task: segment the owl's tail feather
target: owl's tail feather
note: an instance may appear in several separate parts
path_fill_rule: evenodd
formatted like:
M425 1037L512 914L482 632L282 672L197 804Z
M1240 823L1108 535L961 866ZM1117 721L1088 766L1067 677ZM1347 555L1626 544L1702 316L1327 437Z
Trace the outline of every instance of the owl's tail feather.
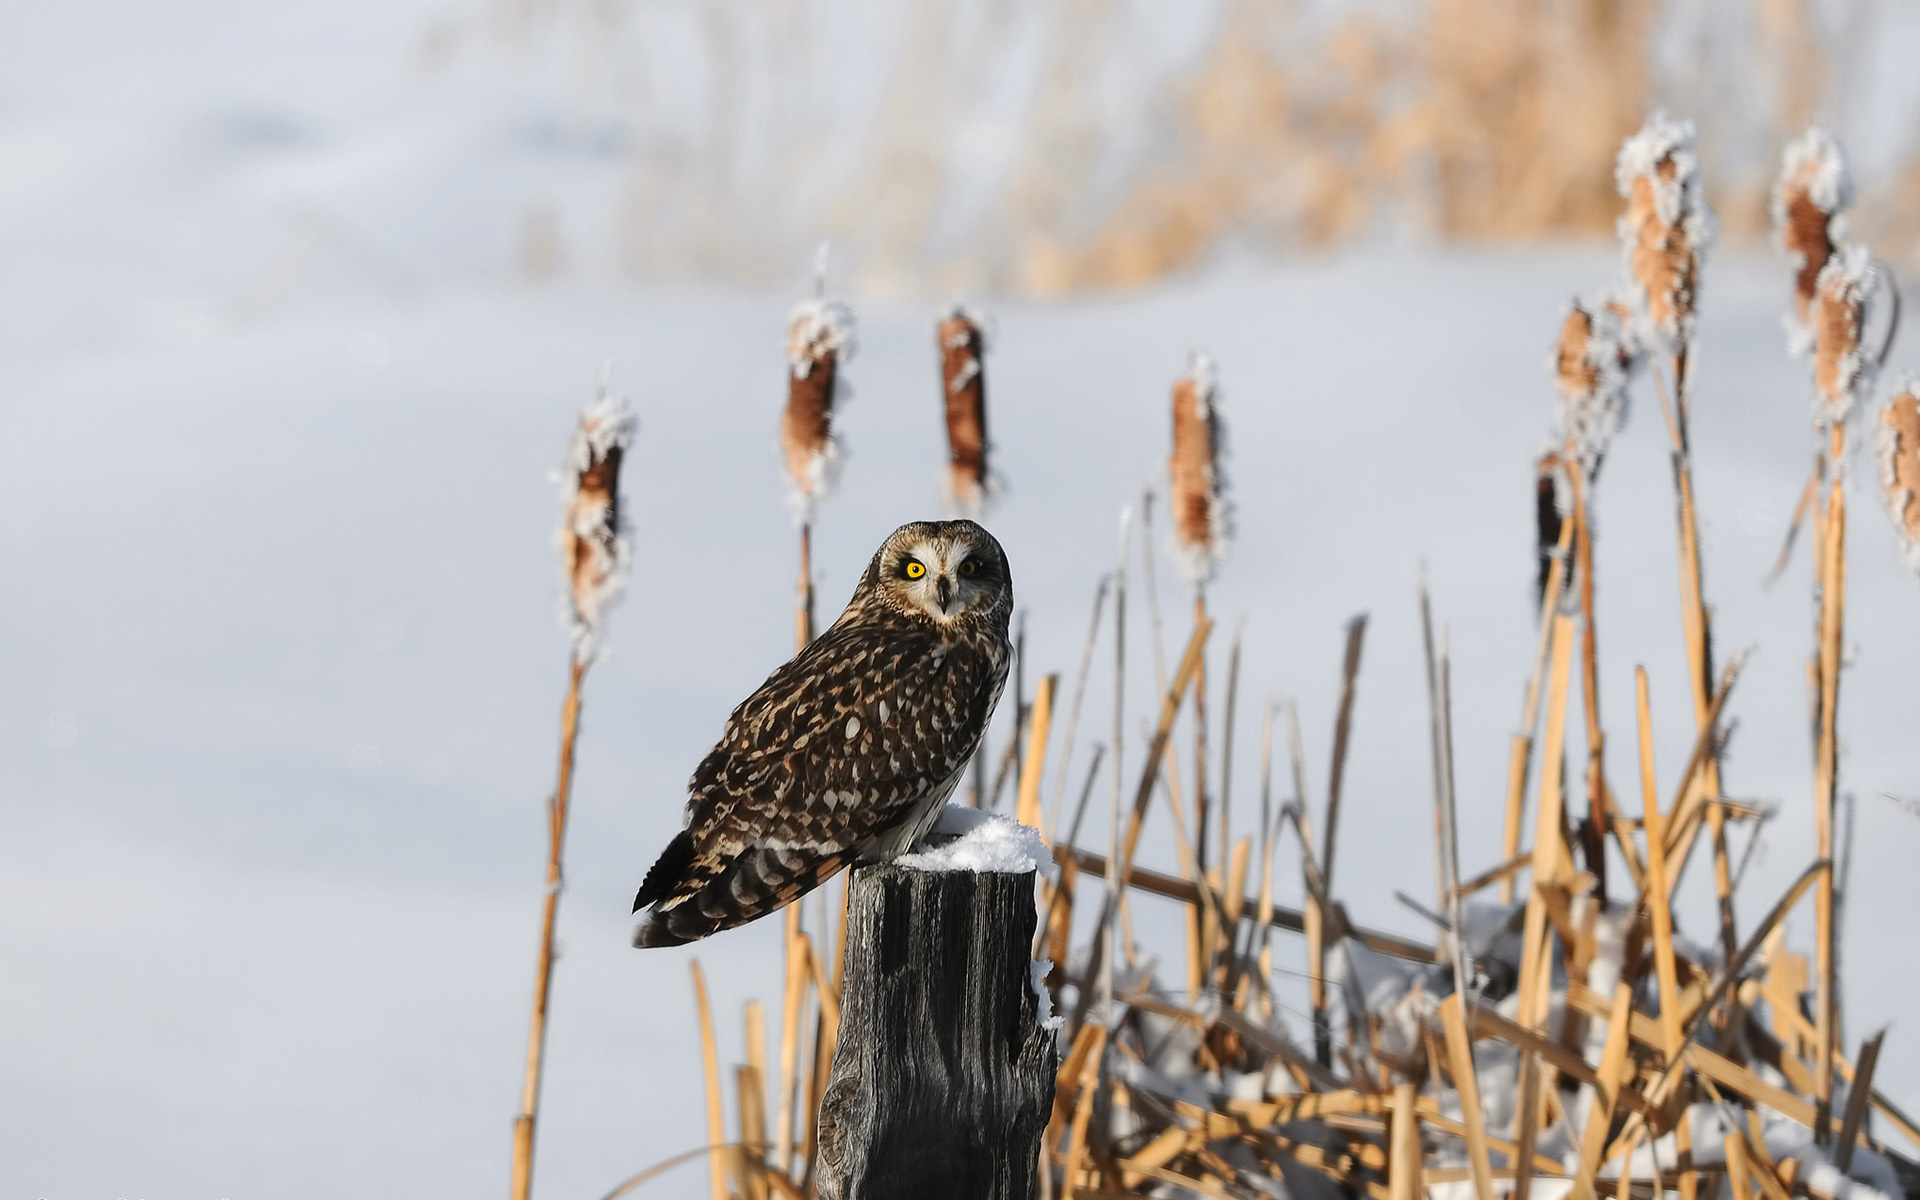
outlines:
M641 948L684 944L751 921L784 908L836 873L848 860L846 854L823 855L813 847L750 847L731 858L696 853L690 834L680 834L649 873L636 901L636 909L651 904L634 933L633 944Z

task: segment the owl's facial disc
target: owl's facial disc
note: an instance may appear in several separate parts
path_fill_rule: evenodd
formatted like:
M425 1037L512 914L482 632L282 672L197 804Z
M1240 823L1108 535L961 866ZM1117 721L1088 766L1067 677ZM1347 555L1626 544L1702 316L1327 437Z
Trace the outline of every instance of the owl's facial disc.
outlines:
M991 605L997 591L996 570L989 556L977 555L971 544L943 539L928 539L915 542L906 547L892 573L896 590L908 604L942 625L949 625L974 608Z

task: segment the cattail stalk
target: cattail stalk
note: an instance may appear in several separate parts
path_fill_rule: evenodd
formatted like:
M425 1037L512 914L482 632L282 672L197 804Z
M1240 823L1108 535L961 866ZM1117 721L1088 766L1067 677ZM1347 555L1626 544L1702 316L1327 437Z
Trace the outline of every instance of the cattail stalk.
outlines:
M1193 354L1188 371L1175 382L1172 394L1172 451L1169 463L1169 500L1171 531L1177 558L1193 587L1195 627L1208 620L1205 587L1227 550L1229 516L1220 461L1224 433L1217 411L1217 378L1213 363L1205 354ZM1211 803L1207 785L1207 691L1204 659L1194 682L1194 863L1197 883L1205 881L1209 865L1208 817ZM1222 931L1207 928L1202 917L1198 945L1211 947Z
M988 443L984 360L987 348L983 319L957 304L944 312L936 325L936 340L940 358L943 400L949 452L948 464L941 488L950 510L961 516L978 517L990 497L988 466Z
M548 806L548 855L541 931L521 1107L514 1126L511 1190L512 1200L527 1200L531 1190L532 1164L552 978L558 899L562 884L562 853L569 810L583 677L600 647L607 618L624 588L631 552L620 509L618 484L621 463L638 425L625 403L607 393L604 372L599 396L584 410L561 477L562 520L558 533L571 646L568 686L563 704L557 785Z
M1816 588L1819 618L1813 673L1816 680L1816 834L1819 857L1832 861L1834 849L1834 809L1837 792L1837 703L1844 610L1846 520L1844 482L1847 419L1878 365L1862 348L1873 267L1863 247L1848 246L1834 252L1818 275L1809 316L1813 334L1814 420L1816 431L1827 435L1832 481L1819 531ZM1816 1100L1820 1106L1815 1138L1823 1143L1828 1139L1835 1045L1835 885L1832 871L1823 873L1816 890Z
M1697 300L1701 264L1716 235L1715 219L1704 199L1694 126L1658 114L1623 146L1616 164L1616 183L1629 204L1620 226L1640 310L1655 337L1668 351L1675 392L1668 416L1678 509L1682 621L1689 660L1689 678L1697 729L1705 726L1710 708L1713 673L1709 616L1705 605L1698 521L1691 474L1689 423L1693 385L1691 362L1697 324ZM1729 954L1735 949L1722 808L1711 805L1708 820L1714 846L1716 890L1719 895L1723 952ZM1697 783L1709 797L1721 794L1718 755L1712 753Z

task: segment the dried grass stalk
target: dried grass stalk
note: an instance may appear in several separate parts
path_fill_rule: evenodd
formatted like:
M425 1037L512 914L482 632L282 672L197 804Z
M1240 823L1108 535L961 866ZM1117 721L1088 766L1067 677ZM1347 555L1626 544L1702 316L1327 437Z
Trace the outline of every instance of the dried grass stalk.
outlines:
M1874 266L1865 246L1850 245L1835 251L1818 274L1810 317L1812 330L1815 395L1814 418L1816 428L1825 431L1845 421L1856 401L1870 385L1877 363L1874 356L1863 351L1862 341L1869 316L1869 305L1874 286Z
M625 588L632 548L621 514L618 490L619 473L625 451L637 431L637 419L623 400L609 393L604 376L597 397L582 410L580 423L559 476L562 517L557 535L565 590L563 617L570 631L576 663L589 662L601 644L605 619Z
M1206 355L1195 353L1188 370L1173 386L1173 448L1171 457L1169 499L1175 556L1196 587L1204 585L1227 552L1231 529L1222 462L1225 429L1217 411L1218 389L1214 364Z
M1771 200L1772 217L1779 245L1796 261L1793 307L1787 318L1788 347L1791 354L1804 355L1814 347L1811 320L1819 275L1844 236L1844 210L1853 202L1854 188L1840 143L1824 130L1813 126L1786 148Z
M1616 186L1629 205L1619 227L1639 305L1654 332L1669 346L1680 349L1692 342L1701 261L1716 235L1716 223L1702 192L1695 128L1691 121L1675 121L1660 112L1622 146L1616 164Z
M936 327L943 386L943 400L949 448L949 464L942 482L942 494L951 511L961 516L978 517L993 492L989 475L985 375L986 332L982 317L957 304L943 313Z
M831 491L839 463L839 447L832 428L835 405L847 392L839 369L855 350L855 320L851 309L839 302L815 299L796 306L789 319L787 342L789 394L781 425L782 446L792 487L791 499L797 519L810 522L816 503Z
M1882 410L1877 435L1877 445L1881 482L1889 513L1908 565L1920 573L1920 380L1906 375Z

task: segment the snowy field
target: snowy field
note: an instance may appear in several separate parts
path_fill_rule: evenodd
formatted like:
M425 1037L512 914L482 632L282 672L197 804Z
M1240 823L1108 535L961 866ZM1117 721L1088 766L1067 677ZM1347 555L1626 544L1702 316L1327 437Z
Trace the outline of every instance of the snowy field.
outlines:
M638 543L632 590L587 688L537 1169L543 1196L595 1196L643 1165L705 1142L688 958L712 973L725 1060L741 1055L740 1002L778 999L777 925L754 926L681 951L629 950L627 909L645 866L678 826L684 781L733 705L790 651L793 541L775 444L787 296L627 285L584 237L560 282L535 289L512 281L517 205L535 185L588 214L617 169L545 122L556 101L510 78L419 84L406 59L424 12L398 4L284 13L214 4L10 7L0 17L0 1195L63 1197L473 1196L503 1190L522 1061L565 647L555 616L552 469L603 360L643 423L624 480ZM1029 619L1029 675L1072 668L1120 510L1164 464L1167 388L1195 347L1220 361L1239 537L1210 599L1217 615L1246 622L1235 824L1250 827L1261 701L1299 702L1315 804L1323 804L1343 622L1371 612L1341 832L1338 889L1358 922L1423 935L1391 891L1431 895L1430 783L1415 582L1422 559L1451 641L1464 870L1497 859L1506 755L1532 653L1531 465L1552 405L1544 358L1568 295L1610 282L1617 256L1603 246L1506 256L1375 248L1327 260L1230 264L1135 299L996 306L990 418L1009 497L991 516ZM1704 292L1695 469L1718 646L1758 648L1731 703L1730 793L1781 804L1738 896L1746 929L1814 856L1804 666L1812 632L1805 549L1778 587L1760 587L1810 460L1805 375L1781 350L1785 264L1755 250L1711 262ZM1920 982L1907 928L1920 913L1920 820L1887 796L1920 798L1920 595L1869 489L1855 498L1841 731L1851 833L1843 948L1847 1042L1905 1014ZM1596 497L1602 693L1614 787L1633 809L1632 666L1650 669L1663 788L1691 746L1665 433L1644 390ZM853 296L862 318L842 492L824 506L815 549L826 617L889 529L934 511L941 442L929 302L874 304ZM1920 1102L1920 1030L1896 1024L1878 1080L1909 1111ZM1150 714L1151 667L1135 592L1130 726ZM1711 936L1699 860L1680 907L1684 933ZM1182 584L1162 570L1169 654L1186 632ZM1096 672L1083 729L1105 728L1110 681ZM1174 863L1163 823L1143 859ZM1172 946L1170 909L1145 931ZM1810 905L1790 929L1810 949Z

